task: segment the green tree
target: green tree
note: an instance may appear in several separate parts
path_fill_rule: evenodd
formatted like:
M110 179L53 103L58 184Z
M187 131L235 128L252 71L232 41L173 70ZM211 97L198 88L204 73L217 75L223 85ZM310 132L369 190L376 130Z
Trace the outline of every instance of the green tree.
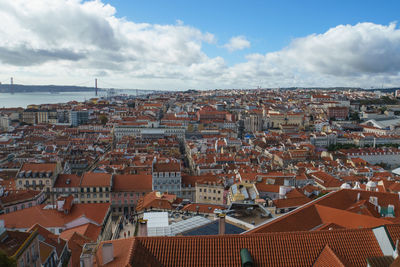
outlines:
M108 121L108 119L106 115L102 114L99 116L99 119L101 123L101 124L105 125Z
M15 267L17 266L17 264L16 260L12 258L7 256L4 252L5 251L0 250L0 266Z

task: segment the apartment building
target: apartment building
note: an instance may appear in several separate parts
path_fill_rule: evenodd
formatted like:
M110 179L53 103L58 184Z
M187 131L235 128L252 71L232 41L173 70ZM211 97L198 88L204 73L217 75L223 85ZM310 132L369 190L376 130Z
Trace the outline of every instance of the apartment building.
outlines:
M112 188L113 180L113 175L108 173L100 173L88 172L83 174L80 186L80 203L110 203L110 193Z

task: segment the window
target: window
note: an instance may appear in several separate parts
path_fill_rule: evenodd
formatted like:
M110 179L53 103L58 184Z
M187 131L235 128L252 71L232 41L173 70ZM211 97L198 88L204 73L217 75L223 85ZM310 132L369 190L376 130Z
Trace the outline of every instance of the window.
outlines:
M127 197L127 193L124 193L124 197Z
M213 191L214 195L216 192L215 188Z
M97 198L97 194L95 192L93 195L93 198Z
M32 207L32 203L30 201L28 204L28 207Z
M202 189L200 187L199 192L202 192Z
M218 194L222 193L220 192L222 191L218 190Z
M101 194L100 192L99 197L102 198L103 196L102 192Z
M105 195L108 199L109 195L107 192Z
M22 185L22 181L19 181L19 185Z
M90 194L87 194L87 198L90 198Z
M130 196L133 197L133 193L130 193Z

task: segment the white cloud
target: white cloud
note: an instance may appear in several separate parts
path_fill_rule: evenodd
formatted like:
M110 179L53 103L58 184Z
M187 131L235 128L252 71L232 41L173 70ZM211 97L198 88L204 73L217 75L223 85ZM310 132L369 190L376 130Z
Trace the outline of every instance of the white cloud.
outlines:
M293 40L290 45L279 51L263 54L248 54L243 63L227 66L223 57L209 57L203 50L203 43L217 45L215 36L178 21L172 25L140 23L117 17L115 8L98 0L87 2L76 0L0 0L0 15L2 22L0 29L0 73L6 77L0 77L0 81L13 76L16 82L39 84L76 84L100 75L99 84L103 80L124 88L175 89L196 88L246 88L258 85L267 87L288 86L375 86L383 84L387 86L400 85L400 31L395 24L385 25L370 23L360 23L356 25L340 25L320 34L314 34ZM242 36L235 36L224 46L232 51L250 47L250 43Z
M330 29L326 32L318 35L314 34L293 40L289 46L279 51L265 54L255 54L247 56L247 62L234 66L230 70L231 75L236 75L241 70L246 77L265 81L265 83L286 86L363 86L379 85L385 82L387 86L394 86L399 84L400 80L398 76L400 69L400 31L394 23L387 26L370 23L360 23L355 25L341 25Z
M230 39L229 42L224 45L225 48L229 50L228 51L232 52L238 50L242 50L246 48L250 48L250 43L246 38L245 36L235 36Z

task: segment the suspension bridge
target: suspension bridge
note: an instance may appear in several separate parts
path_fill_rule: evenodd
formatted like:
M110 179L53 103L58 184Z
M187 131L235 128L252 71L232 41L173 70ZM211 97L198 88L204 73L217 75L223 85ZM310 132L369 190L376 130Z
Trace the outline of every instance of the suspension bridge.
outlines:
M62 92L88 91L92 91L94 97L111 97L120 95L133 96L137 96L135 97L151 94L160 93L164 93L167 91L146 89L128 88L122 88L118 85L113 84L96 78L68 85L31 85L25 82L18 78L11 77L11 78L5 80L0 82L0 92L9 93L39 92L59 93ZM99 84L103 85L100 88Z

